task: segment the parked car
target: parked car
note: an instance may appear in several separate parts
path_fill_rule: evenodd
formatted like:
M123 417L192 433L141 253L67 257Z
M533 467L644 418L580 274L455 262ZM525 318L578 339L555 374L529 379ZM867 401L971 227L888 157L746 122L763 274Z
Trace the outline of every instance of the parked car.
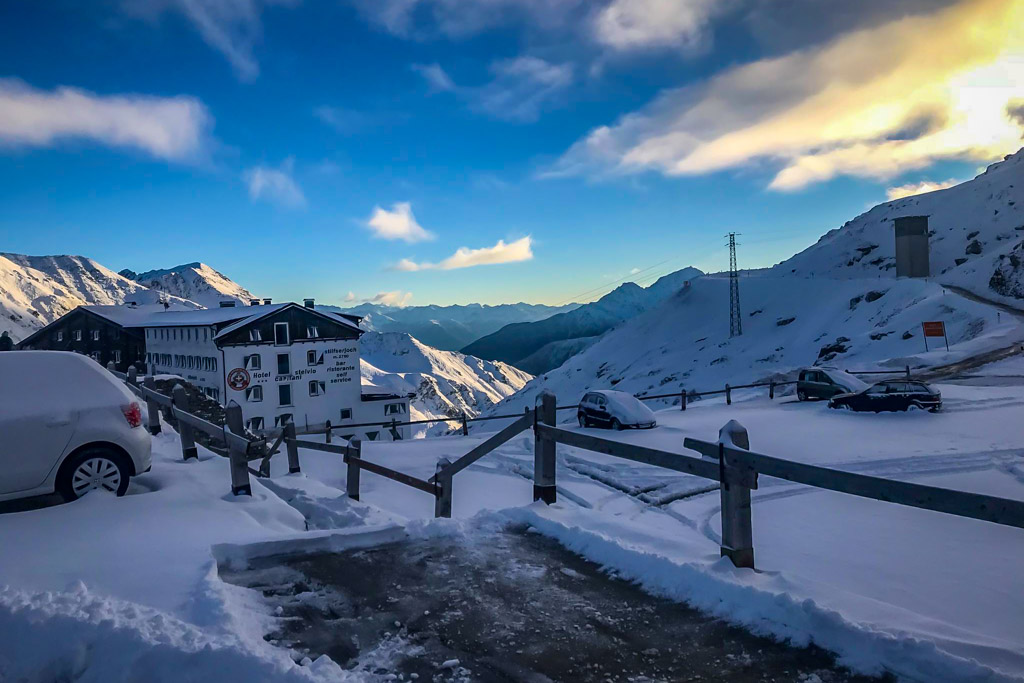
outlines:
M859 392L843 394L833 397L829 403L829 408L845 408L857 411L905 411L914 406L936 412L942 406L941 393L923 382L901 380L903 381L885 381L879 382Z
M637 398L625 392L609 390L589 391L580 402L578 412L578 419L581 427L600 426L618 430L629 428L639 428L646 429L655 427L657 423L654 413Z
M148 470L151 465L151 436L142 426L143 418L141 406L127 388L91 358L74 353L51 351L20 351L0 354L0 501L58 492L68 502L94 491L104 490L120 496L126 492L131 477Z
M829 399L840 394L858 392L868 388L868 384L849 373L833 368L821 367L823 368L806 368L799 373L797 387L797 394L798 400L803 401L815 399Z

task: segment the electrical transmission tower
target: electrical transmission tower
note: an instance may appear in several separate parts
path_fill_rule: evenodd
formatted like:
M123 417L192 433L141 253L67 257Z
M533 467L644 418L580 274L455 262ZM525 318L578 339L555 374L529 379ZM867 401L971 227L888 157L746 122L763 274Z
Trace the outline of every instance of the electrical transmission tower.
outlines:
M736 251L736 237L737 233L728 233L728 242L730 257L730 267L729 271L730 287L730 337L742 336L742 322L740 309L739 286L739 277L737 268Z

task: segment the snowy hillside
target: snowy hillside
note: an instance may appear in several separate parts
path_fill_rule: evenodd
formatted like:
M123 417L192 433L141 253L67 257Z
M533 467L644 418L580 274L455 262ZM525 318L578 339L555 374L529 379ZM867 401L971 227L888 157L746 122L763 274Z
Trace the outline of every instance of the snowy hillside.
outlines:
M625 283L597 301L535 323L524 323L510 325L467 346L463 351L479 357L499 360L533 372L540 373L556 367L570 355L586 345L585 341L570 346L562 342L599 336L622 322L658 305L684 287L685 283L701 276L702 272L694 268L686 268L661 278L647 288L631 283Z
M81 305L92 304L109 305L135 301L140 304L157 302L162 295L124 277L85 257L65 255L55 256L30 256L2 253L0 257L0 331L8 330L15 341L22 339L37 329ZM172 301L185 305L194 305L172 297Z
M729 285L727 277L705 276L658 307L625 323L558 368L530 382L524 390L498 408L499 412L515 412L533 404L541 389L555 391L560 403L575 403L588 388L614 388L639 395L719 389L727 382L738 384L762 380L816 363L856 369L874 369L879 365L903 368L942 364L970 354L1005 346L1024 337L1022 322L983 303L973 302L924 280L807 278L769 274L752 274L741 279L743 336L730 338L728 313ZM952 352L947 353L940 340L932 340L931 351L925 354L920 323L931 320L945 320Z
M350 309L338 309L363 317L363 328L371 331L408 333L425 344L442 350L457 351L479 338L492 333L509 324L538 321L576 308L577 304L555 307L543 305L518 303L492 306L478 304L443 306L437 305L396 307L377 304L364 304Z
M775 273L801 276L858 277L892 277L895 268L893 219L900 216L929 215L931 274L938 281L967 289L982 297L999 298L1009 303L1024 302L1024 149L989 168L974 179L951 188L881 204L821 238L816 244L776 266Z
M463 414L474 416L521 389L532 377L504 363L486 361L459 353L434 349L407 334L367 332L360 340L363 385L400 393L415 393L412 419L425 419L433 417L457 417Z
M246 289L204 263L194 262L167 269L153 270L137 274L128 270L121 271L121 274L149 288L193 301L207 308L215 308L223 300L234 300L248 306L254 295Z

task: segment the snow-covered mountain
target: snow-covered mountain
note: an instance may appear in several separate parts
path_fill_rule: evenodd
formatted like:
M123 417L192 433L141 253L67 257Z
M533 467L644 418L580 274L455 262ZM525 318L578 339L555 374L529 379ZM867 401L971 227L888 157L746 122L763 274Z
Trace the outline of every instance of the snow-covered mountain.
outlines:
M367 332L360 340L361 364L363 385L399 393L416 393L412 403L413 419L458 417L463 414L472 417L521 389L533 377L504 363L486 361L459 353L434 349L405 333L385 333Z
M940 282L965 288L983 297L998 298L1013 304L1024 299L1024 149L993 165L974 179L950 188L884 203L826 234L814 245L776 266L775 273L803 276L852 277L892 277L895 268L893 219L902 216L929 215L930 242L929 246L932 277Z
M188 299L208 308L216 308L221 301L233 300L247 306L254 297L251 292L206 264L199 262L194 262L167 269L154 270L138 273L128 270L122 270L120 274L151 289L161 291L183 299Z
M789 375L802 366L827 364L856 369L911 366L915 368L939 365L1020 342L1024 337L1022 320L987 303L983 299L1020 306L1024 290L1024 150L993 165L975 179L949 189L885 203L823 236L816 244L772 268L741 273L740 289L743 335L729 338L729 279L722 274L695 278L690 287L607 333L559 367L539 376L495 410L513 413L534 402L541 389L554 390L561 404L575 402L588 389L612 387L641 395L719 389L726 383L741 384ZM926 279L895 279L893 218L911 215L930 215L930 258L933 277ZM921 331L922 321L945 321L951 351L938 339L926 353ZM974 294L970 299L943 285L953 285Z
M694 268L686 268L664 276L646 288L631 282L623 284L599 300L537 322L512 324L463 348L463 352L479 357L500 360L535 374L539 374L559 365L568 357L584 348L598 337L622 322L658 305L684 287L685 283L700 277L702 272Z
M134 301L140 304L157 302L166 295L147 288L85 257L68 255L48 256L30 256L0 252L0 331L7 330L16 342L78 306L89 304L111 305ZM186 306L199 307L176 297L169 297L170 301Z
M471 304L467 305L438 306L434 305L397 307L366 303L349 309L338 309L363 317L363 329L380 332L405 332L426 344L438 349L456 351L484 336L492 333L509 324L536 321L577 308L577 303L556 307L523 303L494 305Z

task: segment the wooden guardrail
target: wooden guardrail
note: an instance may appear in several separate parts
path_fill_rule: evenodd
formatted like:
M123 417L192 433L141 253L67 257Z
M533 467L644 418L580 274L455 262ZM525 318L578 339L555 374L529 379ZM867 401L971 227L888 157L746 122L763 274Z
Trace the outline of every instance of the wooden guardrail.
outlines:
M107 368L114 376L123 381L130 390L147 403L148 429L154 435L159 434L161 430L159 414L161 408L166 408L177 421L183 460L198 459L198 449L195 442L195 431L201 432L227 446L231 477L231 490L234 495L251 495L248 460L267 456L266 439L251 439L245 433L241 408L238 404L233 402L225 408L225 426L216 425L190 412L190 400L184 387L179 384L174 387L171 398L156 391L153 377L147 376L140 387L136 367L130 365L125 374L114 370L113 363L109 363Z
M739 567L754 567L751 498L751 491L757 489L759 476L764 475L822 489L1024 529L1024 502L992 496L882 478L797 462L750 451L748 430L732 419L720 430L718 443L686 438L683 446L702 454L702 459L622 442L557 427L554 418L554 395L542 394L535 432L535 500L555 501L555 445L559 443L700 477L719 482L722 510L722 530L721 553Z

